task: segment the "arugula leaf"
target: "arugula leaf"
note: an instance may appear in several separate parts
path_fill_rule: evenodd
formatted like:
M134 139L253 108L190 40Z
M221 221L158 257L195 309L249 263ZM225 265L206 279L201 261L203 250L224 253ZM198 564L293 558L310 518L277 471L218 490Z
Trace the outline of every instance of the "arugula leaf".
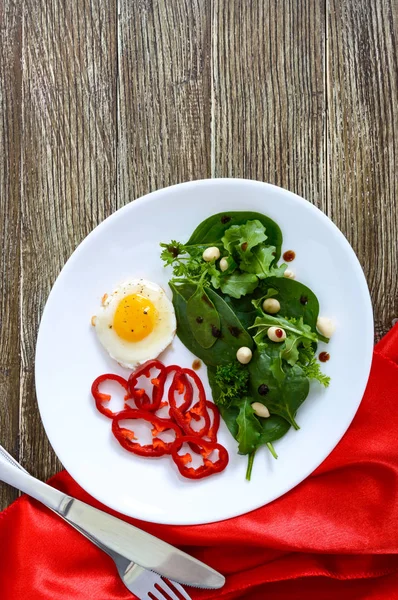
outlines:
M282 354L277 352L275 357L270 366L270 371L276 380L280 383L284 380L286 375L283 369L282 362ZM275 343L271 342L270 341L270 345Z
M254 338L256 344L261 350L265 347L270 347L274 349L275 356L270 366L271 372L280 384L287 374L283 369L282 360L284 360L292 367L296 364L299 359L300 353L300 346L303 346L304 350L308 349L317 342L317 337L311 330L309 325L304 324L302 317L298 319L291 318L275 317L271 315L266 315L257 318L253 326L258 328L257 332ZM288 335L283 344L272 342L266 336L269 326L275 326L282 327Z
M227 276L231 274L238 268L238 264L236 263L234 259L231 255L226 255L228 256L221 257L226 259L228 264L228 268L220 274L224 275L222 276Z
M235 225L226 230L222 240L225 248L237 262L240 270L260 279L264 279L273 275L278 276L282 276L287 266L275 267L276 257L276 247L271 245L267 246L264 243L267 238L264 227L261 222L257 220L253 220L239 226ZM229 287L225 289L221 283L222 291L236 298L251 292L256 288L247 290L239 295L230 291Z
M268 315L263 313L263 315L256 318L254 325L250 327L250 329L257 328L257 332L254 338L257 344L261 344L261 343L269 328L273 326L283 328L287 333L291 333L296 336L307 339L315 343L318 341L318 336L312 331L310 326L304 323L303 318L286 318L279 316ZM261 303L261 299L258 301L253 301L253 304L258 307Z
M294 366L299 358L299 352L298 347L299 343L303 341L302 336L294 336L292 335L286 339L281 352L281 358L285 360L289 365Z
M253 249L253 251L249 254L244 256L240 264L240 269L246 272L255 274L260 279L264 279L273 276L282 277L288 265L284 264L279 267L273 266L275 259L275 247L262 245Z
M210 348L215 344L220 332L220 317L213 303L202 286L198 285L196 290L187 302L186 310L187 312L187 319L191 329L192 334L198 343L204 348Z
M238 430L236 438L239 444L239 448L238 449L240 454L249 454L257 449L262 431L260 423L251 406L253 399L246 396L239 404L239 413L236 419Z
M221 240L226 250L232 255L237 255L243 258L246 254L250 254L251 250L266 240L265 228L260 221L256 220L248 221L244 224L239 226L235 224L226 230L224 235Z
M313 344L307 340L303 340L302 345L299 349L299 359L298 359L301 365L307 365L312 359L315 355L316 348L314 344Z
M230 275L221 279L220 280L220 286L223 293L238 299L239 298L254 291L258 284L258 280L256 276L251 274L239 273L234 273Z
M267 292L264 297L263 295L262 297L262 301L264 301L266 299L274 297L278 295L278 290L272 288L268 288Z

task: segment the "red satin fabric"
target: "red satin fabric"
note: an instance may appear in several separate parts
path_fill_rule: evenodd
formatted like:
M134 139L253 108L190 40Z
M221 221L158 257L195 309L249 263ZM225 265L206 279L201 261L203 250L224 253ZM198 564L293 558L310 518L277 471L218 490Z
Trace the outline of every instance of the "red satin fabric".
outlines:
M226 575L227 585L219 591L187 589L193 598L305 600L361 600L398 599L398 325L376 346L370 380L362 403L350 428L336 448L315 473L289 493L269 505L238 518L210 525L185 527L155 525L131 520L135 524L194 555ZM5 600L127 600L133 597L120 581L110 559L60 519L35 501L23 496L0 515L0 599ZM87 495L64 470L50 481L53 486L94 505L104 508Z

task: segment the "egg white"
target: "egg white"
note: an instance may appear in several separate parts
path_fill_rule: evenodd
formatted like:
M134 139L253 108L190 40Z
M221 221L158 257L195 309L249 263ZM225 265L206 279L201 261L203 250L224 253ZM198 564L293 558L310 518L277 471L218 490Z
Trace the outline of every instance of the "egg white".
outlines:
M165 292L158 284L142 279L133 279L119 284L114 292L105 298L95 318L95 328L99 341L112 358L118 362L121 366L132 369L148 360L156 358L173 340L176 329L176 320L173 306ZM157 310L157 315L153 330L142 340L133 342L122 339L113 329L113 323L116 310L121 300L131 294L138 294L150 300Z

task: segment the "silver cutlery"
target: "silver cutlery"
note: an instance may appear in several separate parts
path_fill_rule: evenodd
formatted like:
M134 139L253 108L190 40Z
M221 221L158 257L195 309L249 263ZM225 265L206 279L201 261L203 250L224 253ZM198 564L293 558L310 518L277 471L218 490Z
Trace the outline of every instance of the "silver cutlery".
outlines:
M173 600L179 600L178 596L175 594L166 581L163 580L160 576L153 572L143 568L109 549L76 526L70 523L67 523L70 525L103 551L111 557L114 562L119 575L127 589L141 600L150 598L149 593L160 600L164 600L164 595L156 595L163 591ZM0 445L0 455L13 465L26 473L28 472ZM182 586L176 582L170 581L173 586L185 600L191 600L191 598ZM62 515L58 515L64 520L68 522Z
M224 585L225 579L221 574L194 558L161 540L137 528L65 494L32 477L0 446L0 480L14 486L40 501L59 515L112 557L125 585L132 591L131 584L137 589L141 589L144 573L140 572L140 567L154 571L172 581L175 587L174 581L197 587L218 589ZM163 588L168 584L160 578L151 580L151 585ZM183 596L186 591L178 589ZM169 596L171 591L167 590Z

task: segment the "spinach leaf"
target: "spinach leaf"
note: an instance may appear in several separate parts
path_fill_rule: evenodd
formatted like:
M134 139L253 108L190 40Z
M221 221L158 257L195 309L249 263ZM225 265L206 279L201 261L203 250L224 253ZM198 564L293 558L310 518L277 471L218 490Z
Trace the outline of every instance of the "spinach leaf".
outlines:
M258 284L258 280L256 276L251 274L239 273L233 273L225 278L220 279L220 286L223 293L235 298L239 298L248 294L252 293Z
M258 448L262 429L259 420L256 416L251 405L254 399L247 397L241 400L238 407L239 409L239 413L236 419L238 429L236 438L239 444L238 450L240 454L250 454Z
M229 347L230 353L233 352L233 360L236 360L236 351L242 346L253 348L253 340L249 333L244 328L234 313L221 296L211 289L207 287L207 294L214 304L220 316L220 323L221 335L218 342L222 342Z
M302 368L297 363L294 367L287 366L283 368L285 376L282 380L275 376L275 362L280 361L280 350L277 348L278 344L271 343L265 343L253 353L253 357L249 365L251 393L255 401L265 403L271 413L276 414L282 417L296 429L299 428L295 420L295 416L298 409L306 398L309 392L309 382ZM268 392L265 398L257 392L262 384L266 384L268 388Z
M302 317L305 324L309 325L313 331L316 331L316 324L319 313L319 303L317 298L311 289L295 280L277 277L269 277L261 283L261 289L264 295L266 294L269 289L274 289L278 293L273 297L277 298L281 305L280 314L290 318L298 318Z
M228 406L216 405L219 411L222 418L226 424L228 429L235 440L237 439L238 429L237 418L239 414L239 410L238 406L234 405Z
M220 320L220 332L213 346L209 348L203 348L193 336L187 315L187 302L196 290L196 286L189 283L177 284L170 282L170 286L173 293L173 303L176 314L177 322L177 334L182 343L195 355L202 360L207 366L212 365L216 366L230 363L236 360L236 352L242 346L246 346L252 348L253 344L252 338L246 331L231 309L219 295L210 288L206 288L206 293L214 305L218 313Z
M290 428L290 425L285 419L278 415L274 414L267 418L261 420L261 426L262 428L260 438L260 445L271 443L283 437L287 432Z
M199 285L192 296L188 299L186 308L187 312L187 319L191 329L191 333L199 344L204 348L209 348L213 346L218 338L217 334L220 330L220 318L218 312L203 287Z
M223 295L223 298L225 301L231 308L241 322L243 326L247 329L253 324L255 320L258 315L258 310L254 307L252 303L252 299L263 297L263 293L260 288L256 288L253 293L249 296L243 296L238 299L232 297L228 295Z
M258 220L265 227L267 238L267 243L275 247L275 262L280 258L282 242L282 233L277 223L268 217L260 213L248 211L231 211L224 213L219 213L211 216L198 225L192 234L186 245L193 245L202 244L217 245L216 242L219 242L224 235L225 231L234 225L242 225L251 220Z

